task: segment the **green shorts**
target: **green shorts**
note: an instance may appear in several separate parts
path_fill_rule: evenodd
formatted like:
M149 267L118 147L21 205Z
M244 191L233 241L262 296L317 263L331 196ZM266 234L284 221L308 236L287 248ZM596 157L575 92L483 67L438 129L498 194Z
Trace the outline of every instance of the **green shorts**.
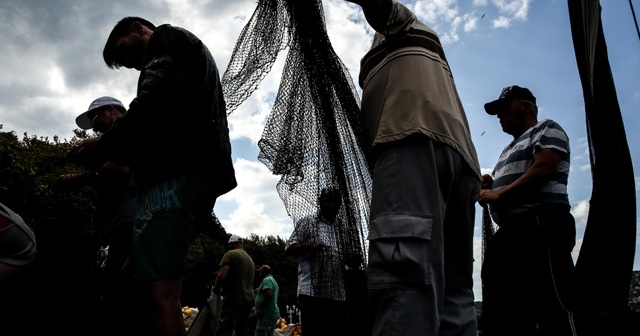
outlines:
M194 229L206 222L211 215L216 200L212 178L205 176L186 176L178 178L164 180L142 187L138 187L136 196L138 207L136 220L134 225L131 257L132 277L137 279L158 280L177 280L181 278L188 251L189 246L193 238Z

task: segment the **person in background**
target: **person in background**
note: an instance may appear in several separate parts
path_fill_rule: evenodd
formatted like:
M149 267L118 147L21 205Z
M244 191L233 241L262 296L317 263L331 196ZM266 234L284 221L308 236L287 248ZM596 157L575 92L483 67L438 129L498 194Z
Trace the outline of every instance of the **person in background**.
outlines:
M298 257L298 282L297 295L299 307L304 316L304 330L305 336L327 335L334 333L334 326L327 322L336 317L347 318L347 311L343 272L345 264L343 254L339 247L337 231L340 224L337 215L342 203L342 198L339 189L329 187L321 190L318 200L320 207L319 213L305 217L297 222L294 230L286 243L285 254Z
M362 89L361 120L371 146L373 175L370 217L368 266L366 270L371 331L374 336L405 333L405 325L411 325L413 335L439 335L476 336L477 328L473 289L473 245L475 206L480 192L481 176L477 155L464 109L459 97L452 73L437 33L418 19L407 7L394 0L346 0L361 6L368 24L376 31L370 51L362 58L359 83Z
M33 265L37 254L36 239L35 235L31 228L25 223L21 216L14 212L2 203L0 203L0 288L3 294L5 289L9 288L5 284L18 278Z
M242 238L236 235L232 235L228 241L229 249L223 256L219 264L220 268L215 282L214 293L222 296L222 301L217 330L217 336L248 336L248 329L249 317L253 306L255 298L253 290L253 286L255 275L255 265L252 259L244 249Z
M128 162L105 162L83 161L83 157L79 157L75 155L77 147L73 146L67 156L71 161L87 168L83 173L62 175L54 182L54 188L58 190L65 190L87 186L93 187L96 192L96 226L99 233L99 246L102 251L108 251L103 265L101 281L101 292L105 318L97 330L106 334L117 331L120 324L125 322L122 307L129 305L124 301L131 295L123 292L129 289L125 284L127 276L121 275L132 245L133 227L136 214L136 202L132 176ZM82 129L91 129L98 133L103 133L110 129L118 118L126 112L126 108L118 99L108 96L104 96L95 99L89 106L88 110L80 114L76 119L77 126ZM124 157L132 150L123 147Z
M115 25L108 37L103 50L103 59L109 68L124 67L140 71L136 96L129 105L129 109L102 136L82 141L77 154L111 161L120 154L119 150L124 146L133 146L131 165L138 204L130 257L131 276L137 288L135 292L140 302L141 319L146 335L186 335L181 303L181 282L189 246L203 225L210 222L216 199L236 187L225 104L216 63L205 44L188 30L168 24L157 26L141 17L125 17Z
M267 265L262 265L259 270L259 276L261 280L260 286L258 288L255 303L255 309L257 318L257 322L255 336L270 336L274 335L276 324L280 317L280 312L278 307L279 285L273 277L271 267Z
M47 321L44 317L33 318L33 314L28 313L33 307L35 301L42 299L42 293L36 289L42 285L42 279L37 278L34 269L38 252L35 235L31 227L25 223L21 216L16 213L4 204L0 202L0 323L3 327L1 334L10 334L10 330L16 330L14 326L19 326L21 334L27 335L34 334L39 334L37 321Z
M488 204L492 218L499 228L487 243L482 270L483 292L483 331L487 336L518 335L572 335L569 308L573 298L570 290L574 283L574 265L571 253L575 243L575 220L571 214L567 190L567 184L570 167L570 150L568 136L559 124L549 119L538 121L538 110L535 97L529 89L515 85L504 88L497 99L483 105L487 113L498 118L503 131L513 137L513 141L504 148L491 175L483 175L483 182L488 188L482 190L479 200L480 204ZM517 307L518 301L526 291L526 306Z

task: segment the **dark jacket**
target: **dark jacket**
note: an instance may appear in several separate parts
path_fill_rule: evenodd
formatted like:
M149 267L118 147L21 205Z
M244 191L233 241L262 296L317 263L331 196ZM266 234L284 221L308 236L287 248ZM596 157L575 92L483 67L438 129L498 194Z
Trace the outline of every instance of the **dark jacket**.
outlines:
M215 178L219 195L226 193L237 185L232 160L226 109L216 64L208 49L195 35L184 29L166 24L156 28L149 41L138 83L137 97L132 101L128 110L103 137L103 142L113 151L127 143L135 145L131 163L137 183L150 183L161 179L189 175L212 174Z

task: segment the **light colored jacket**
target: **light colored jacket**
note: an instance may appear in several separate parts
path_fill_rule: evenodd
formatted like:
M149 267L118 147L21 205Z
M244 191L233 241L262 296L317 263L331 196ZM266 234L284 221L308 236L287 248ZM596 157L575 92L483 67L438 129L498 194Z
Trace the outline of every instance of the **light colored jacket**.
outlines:
M422 134L436 141L447 144L459 153L480 178L481 174L476 151L472 142L467 119L455 85L454 80L436 32L418 20L412 12L400 3L393 1L390 16L384 24L371 25L377 27L385 27L384 31L376 33L371 49L362 59L359 83L363 90L362 105L362 121L372 146L387 142L397 141L414 134Z

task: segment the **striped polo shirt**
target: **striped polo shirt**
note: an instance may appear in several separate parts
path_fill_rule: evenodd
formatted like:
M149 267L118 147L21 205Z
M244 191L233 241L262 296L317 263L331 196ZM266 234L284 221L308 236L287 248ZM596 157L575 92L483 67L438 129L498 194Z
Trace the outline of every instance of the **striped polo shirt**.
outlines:
M540 148L549 148L557 150L563 154L556 171L537 193L529 193L523 197L497 202L490 204L492 215L495 221L500 214L517 214L545 204L569 204L567 189L567 184L570 165L570 155L569 140L567 135L560 125L552 120L544 119L526 131L518 138L505 147L492 173L494 179L493 186L493 191L499 191L512 183L522 176L526 170L532 166L534 153Z

